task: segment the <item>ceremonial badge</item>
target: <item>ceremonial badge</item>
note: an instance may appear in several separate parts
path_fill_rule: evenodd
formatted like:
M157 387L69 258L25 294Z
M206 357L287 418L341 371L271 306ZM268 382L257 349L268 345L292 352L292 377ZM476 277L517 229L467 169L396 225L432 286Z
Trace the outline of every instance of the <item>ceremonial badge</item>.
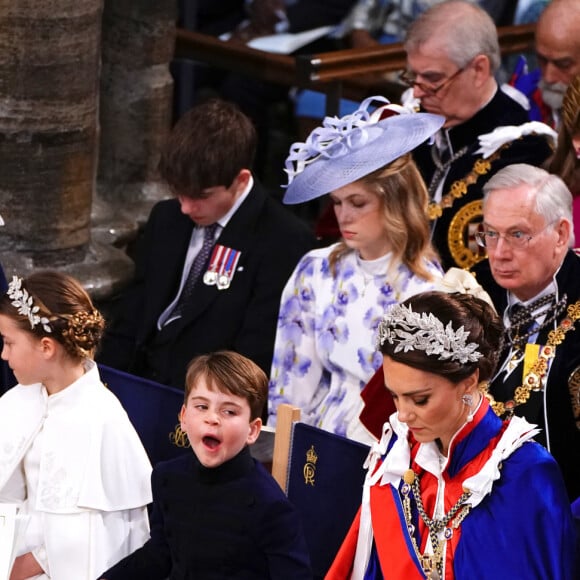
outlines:
M215 285L217 281L217 276L216 272L208 270L209 271L206 271L203 277L203 280L206 285Z
M230 286L236 270L237 265L241 255L240 251L222 245L216 244L213 251L208 268L203 277L203 280L206 285L216 285L217 289L224 290Z
M216 284L218 289L221 290L226 289L228 288L230 284L230 280L227 275L220 275L218 279Z
M204 274L203 278L203 282L207 285L215 285L217 282L218 276L217 272L225 249L225 247L218 244L217 243L214 247L210 260L209 264L208 269Z
M219 290L223 290L229 288L234 275L237 264L242 253L231 248L226 248L223 260L221 262L216 285Z
M459 209L451 221L449 226L447 240L450 253L458 267L469 270L477 263L486 257L485 251L476 244L475 235L481 224L483 213L481 200L477 200L469 203Z

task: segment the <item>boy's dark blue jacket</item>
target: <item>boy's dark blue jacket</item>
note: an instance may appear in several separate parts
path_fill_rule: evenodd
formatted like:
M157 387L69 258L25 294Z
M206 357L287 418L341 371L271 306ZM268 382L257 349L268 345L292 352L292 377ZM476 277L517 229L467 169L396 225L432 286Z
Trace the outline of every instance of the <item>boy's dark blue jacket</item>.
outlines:
M225 579L262 580L299 580L312 578L308 553L299 517L276 482L260 463L254 461L247 447L235 457L217 468L209 469L202 466L193 453L157 465L152 473L153 507L151 519L151 538L146 544L101 575L106 580L221 580Z

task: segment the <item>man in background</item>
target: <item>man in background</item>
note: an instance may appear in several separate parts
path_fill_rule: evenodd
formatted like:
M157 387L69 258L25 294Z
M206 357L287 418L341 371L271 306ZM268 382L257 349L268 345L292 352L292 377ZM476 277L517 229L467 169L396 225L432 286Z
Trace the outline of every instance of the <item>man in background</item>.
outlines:
M430 198L428 213L432 223L433 241L441 256L444 268L455 266L468 269L483 257L475 242L474 235L481 222L482 187L491 176L506 165L520 162L541 165L551 153L549 141L543 133L553 133L548 126L527 126L527 110L498 87L495 75L500 65L500 52L496 26L490 16L480 7L466 1L453 0L434 5L411 24L406 39L407 69L400 79L413 89L407 92L407 105L417 104L424 111L444 115L446 123L432 142L426 143L415 150L413 155L428 187Z
M571 501L580 495L580 350L580 258L570 249L574 243L571 214L572 196L562 180L542 169L523 164L517 164L502 169L485 186L483 230L478 234L479 241L487 251L489 259L476 266L477 279L491 297L506 326L505 344L495 376L488 385L493 409L502 417L522 416L541 429L535 438L551 452L561 467Z
M541 71L541 78L538 85L542 100L545 105L543 120L555 128L559 128L562 103L565 91L573 78L580 73L580 3L576 0L552 0L541 14L537 23L535 39L537 60Z

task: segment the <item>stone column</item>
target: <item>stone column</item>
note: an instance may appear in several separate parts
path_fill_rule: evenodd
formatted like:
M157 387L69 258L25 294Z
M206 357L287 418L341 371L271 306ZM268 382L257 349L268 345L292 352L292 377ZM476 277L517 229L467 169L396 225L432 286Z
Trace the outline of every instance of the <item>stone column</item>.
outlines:
M101 129L97 194L93 215L93 234L96 238L119 246L135 235L136 229L144 223L153 204L167 195L167 190L157 181L156 172L160 149L171 127L173 82L169 70L169 64L173 56L177 2L173 0L104 0L100 120Z
M121 252L91 244L90 219L97 164L99 63L101 40L102 0L17 0L0 4L0 158L2 162L0 173L0 212L7 223L0 231L0 258L9 277L13 273L24 275L39 268L60 268L76 276L97 298L110 293L118 282L131 274L131 264Z

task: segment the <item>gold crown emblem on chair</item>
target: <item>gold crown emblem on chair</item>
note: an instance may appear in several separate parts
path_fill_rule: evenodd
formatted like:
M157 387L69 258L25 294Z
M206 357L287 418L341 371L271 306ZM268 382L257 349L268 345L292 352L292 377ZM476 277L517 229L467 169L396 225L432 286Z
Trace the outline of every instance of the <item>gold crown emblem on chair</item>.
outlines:
M186 433L182 430L180 424L177 424L174 429L174 431L169 433L169 439L173 445L183 448L187 448L191 447L189 440Z
M308 451L307 450L306 455L307 463L311 463L311 464L315 465L318 459L318 455L317 455L313 445L312 445Z
M311 447L307 450L306 455L306 462L303 468L303 472L305 484L308 485L314 486L315 482L316 462L317 464L318 456L312 444Z

